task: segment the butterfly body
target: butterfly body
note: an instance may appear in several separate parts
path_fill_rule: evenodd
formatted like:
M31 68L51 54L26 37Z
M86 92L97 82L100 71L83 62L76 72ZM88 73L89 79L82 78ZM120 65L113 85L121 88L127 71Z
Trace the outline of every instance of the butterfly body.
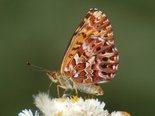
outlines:
M93 84L84 84L73 81L71 78L68 78L63 75L59 72L47 72L48 77L52 80L52 82L57 84L57 86L62 88L66 90L65 91L71 90L75 90L75 91L77 95L77 90L78 90L85 93L95 95L103 95L103 91L101 87L99 85ZM58 90L58 94L59 96L59 92Z
M100 95L104 94L99 84L102 83L109 81L115 76L118 66L118 52L114 44L113 35L112 29L109 21L104 13L100 11L95 8L91 8L87 13L78 27L74 33L66 51L66 52L62 61L60 72L54 72L56 73L50 72L48 75L52 81L58 83L59 86L65 89L73 89L81 91L85 93Z

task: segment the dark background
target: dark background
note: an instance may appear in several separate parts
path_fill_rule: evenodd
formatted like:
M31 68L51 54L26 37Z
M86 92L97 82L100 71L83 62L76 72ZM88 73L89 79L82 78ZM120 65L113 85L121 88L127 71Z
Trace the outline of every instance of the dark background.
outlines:
M119 51L120 61L119 69L116 77L110 82L102 85L105 92L104 96L98 98L106 103L106 108L111 111L116 110L121 110L130 112L134 116L151 116L154 114L155 102L155 48L155 28L154 30L155 22L155 0L97 0L65 0L67 1L59 0L0 0L0 116L16 116L22 109L29 108L35 110L37 110L33 103L32 95L36 94L40 91L46 92L50 83L50 81L44 73L33 71L24 63L29 60L33 63L51 70L56 70L60 69L61 62L66 48L71 36L85 14L91 7L95 7L105 12L111 23L113 28L116 45ZM53 85L51 90L53 97L56 97L56 89Z

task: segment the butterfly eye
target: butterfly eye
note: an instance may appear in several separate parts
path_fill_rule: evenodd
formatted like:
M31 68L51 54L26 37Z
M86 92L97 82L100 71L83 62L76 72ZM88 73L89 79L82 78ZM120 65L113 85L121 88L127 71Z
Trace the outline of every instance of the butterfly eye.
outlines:
M55 72L48 72L46 73L48 77L53 81L51 82L57 83L58 82L57 77L57 73Z

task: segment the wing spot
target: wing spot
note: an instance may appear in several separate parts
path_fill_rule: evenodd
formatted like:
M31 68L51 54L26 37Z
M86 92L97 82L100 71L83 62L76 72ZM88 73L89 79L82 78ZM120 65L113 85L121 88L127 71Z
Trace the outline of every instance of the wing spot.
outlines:
M101 47L97 47L96 50L96 51L100 51L101 49Z
M73 76L76 78L80 75L77 73Z
M83 32L81 33L83 37L84 39L86 36L87 35Z
M107 75L107 73L106 72L102 72L103 75Z
M107 64L102 64L101 66L102 68L106 68L107 66Z
M104 40L100 37L98 37L99 42L100 41L102 41Z
M103 61L107 61L109 59L107 57L103 57L102 59Z

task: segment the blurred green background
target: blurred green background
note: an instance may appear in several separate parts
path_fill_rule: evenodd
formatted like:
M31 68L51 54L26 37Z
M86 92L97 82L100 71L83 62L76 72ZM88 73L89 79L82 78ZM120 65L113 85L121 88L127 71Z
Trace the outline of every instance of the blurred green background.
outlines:
M105 92L104 96L98 98L106 103L106 108L111 111L116 110L121 110L130 112L134 116L153 116L154 112L155 104L155 50L155 0L98 0L84 0L86 1L78 0L45 0L47 1L39 0L0 0L0 116L16 116L22 109L29 108L35 110L37 110L33 103L32 95L36 94L40 91L46 92L50 83L50 81L44 73L33 71L24 63L29 60L33 63L51 70L56 70L60 69L61 61L66 48L71 36L85 14L91 7L95 7L105 12L111 23L113 28L116 45L119 51L120 61L119 69L116 77L110 82L102 85ZM55 86L52 86L52 96L56 98L56 90Z

